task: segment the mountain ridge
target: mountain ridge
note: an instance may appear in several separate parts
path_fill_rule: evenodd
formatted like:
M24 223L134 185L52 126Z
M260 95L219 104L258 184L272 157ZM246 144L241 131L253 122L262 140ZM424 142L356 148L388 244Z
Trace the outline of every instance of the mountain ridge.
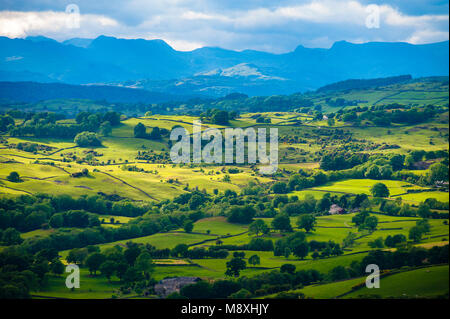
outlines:
M70 39L61 43L51 39L37 36L24 39L12 39L0 36L0 81L14 80L25 81L40 79L44 82L58 82L72 84L105 84L122 86L123 83L144 82L148 83L143 89L171 94L208 94L214 96L222 96L236 91L251 95L291 94L295 92L313 90L325 85L349 79L367 79L410 74L414 77L448 75L449 41L418 45L401 42L370 42L361 44L344 41L336 42L330 49L308 48L300 45L293 51L280 54L251 50L236 51L215 47L204 47L189 51L178 51L162 40L126 39L104 36L100 36L95 39ZM266 76L258 79L247 77L237 77L232 80L224 75L206 78L203 74L208 74L215 70L238 68L243 65L251 65L254 72ZM181 83L190 83L184 87Z

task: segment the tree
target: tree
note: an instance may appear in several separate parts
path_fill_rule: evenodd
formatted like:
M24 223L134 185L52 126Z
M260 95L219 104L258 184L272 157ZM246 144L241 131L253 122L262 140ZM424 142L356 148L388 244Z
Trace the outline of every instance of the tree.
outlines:
M6 246L16 245L20 244L24 241L23 240L20 235L20 232L18 231L14 228L7 228L7 229L3 231L3 235L0 230L0 242L1 242Z
M309 250L309 246L307 242L303 240L303 241L299 239L295 239L291 244L293 255L301 259L304 259L308 254Z
M280 272L283 273L285 273L294 274L296 270L296 266L292 264L283 264L280 268Z
M393 155L390 159L390 165L391 165L393 170L396 171L401 170L404 166L404 162L405 160L403 155L395 154L397 155Z
M96 133L85 131L76 135L74 139L74 143L75 143L80 147L97 147L102 145L101 142Z
M205 202L205 201L204 197L199 195L200 194L195 194L188 200L189 207L191 210L195 210Z
M423 229L419 226L414 226L410 229L409 234L409 239L412 240L417 243L418 241L419 243L421 239L423 234Z
M381 183L377 183L373 185L371 189L371 192L374 197L389 197L390 193L389 194L389 190L385 184Z
M249 233L251 234L255 234L257 237L260 233L262 234L266 234L269 232L269 228L265 222L263 220L259 219L250 224L249 227Z
M250 257L249 256L248 263L251 265L256 266L254 265L259 265L260 263L260 258L259 256L255 254Z
M329 272L329 276L332 282L333 281L341 280L349 278L349 274L346 268L342 266L338 266L334 268Z
M385 246L394 248L401 244L406 242L407 241L406 237L402 234L397 234L393 236L389 235L388 235L385 240L384 243Z
M418 208L417 213L421 218L429 218L431 214L431 213L430 209L428 205L422 202L423 203L420 203Z
M287 191L287 187L286 183L282 182L275 182L277 183L273 184L272 189L273 193L278 194L285 194Z
M64 226L64 218L62 213L57 213L52 216L49 221L49 226L53 228L60 228Z
M18 172L12 171L14 172L9 172L11 173L7 176L7 180L11 182L16 183L21 182L20 176Z
M281 232L288 232L292 231L292 227L290 223L290 219L288 215L286 214L280 213L282 214L278 214L272 221L272 227L275 229L280 231Z
M255 209L251 206L249 205L245 205L247 206L236 206L231 208L228 214L228 216L227 220L232 223L238 223L247 224L251 223L256 213Z
M372 248L383 248L384 246L383 239L382 237L378 237L378 238L372 241L369 241L368 245Z
M56 258L51 262L50 266L51 272L57 275L62 275L64 272L65 268L63 263L57 258Z
M148 137L149 139L156 140L161 139L161 132L159 128L160 127L154 127L150 133Z
M144 277L141 270L134 266L132 266L127 268L123 277L124 282L130 284L141 281L145 278Z
M234 299L247 299L251 297L252 296L251 292L243 288L238 291L234 293L232 293L229 297L229 298Z
M360 229L366 229L370 231L371 232L373 232L376 228L378 224L378 218L375 216L368 216L365 220L363 224L361 226L360 224Z
M228 112L220 110L216 110L213 115L212 114L211 120L213 124L223 125L227 125L229 122Z
M239 277L240 273L240 271L246 269L246 263L244 259L239 257L235 257L226 263L226 265L227 269L225 273L226 276L230 276Z
M416 222L416 226L420 228L424 234L429 233L431 229L431 226L428 220L426 219L421 219L423 220L419 220Z
M428 171L425 177L426 181L431 185L437 182L447 181L449 180L449 176L448 165L447 166L441 163L435 163L430 166Z
M95 275L97 270L99 270L100 266L103 262L105 258L101 253L95 252L97 253L93 253L87 257L86 261L86 265L88 268L91 275L92 273Z
M334 126L335 124L335 119L334 118L330 118L326 121L328 122L328 126Z
M366 211L362 211L364 212L361 212L352 217L352 223L353 223L357 226L359 226L363 224L365 220L369 215L370 214Z
M142 271L145 276L149 276L154 270L154 266L155 266L149 253L145 251L140 254L137 258L135 263L137 268L141 271Z
M106 277L108 280L109 281L112 275L115 273L117 264L109 259L101 264L99 269L102 275Z
M140 122L134 127L134 137L137 138L147 138L146 128L145 125Z
M194 227L194 223L190 220L189 219L185 221L183 225L184 231L187 233L191 233Z
M306 232L310 232L312 229L314 232L314 227L316 223L316 219L314 215L310 214L304 214L299 216L297 222L297 226L301 229L305 229Z
M186 297L189 299L204 299L211 298L212 292L212 288L210 284L206 281L198 281L197 283L185 286L181 288L180 293L181 295Z
M171 254L174 257L182 257L187 253L188 249L188 245L184 244L178 244L172 249Z
M344 238L343 242L343 246L344 248L348 247L352 247L354 245L356 238L356 234L349 232L345 238Z
M109 121L105 121L100 125L99 132L102 136L109 136L112 132L112 127L110 122Z

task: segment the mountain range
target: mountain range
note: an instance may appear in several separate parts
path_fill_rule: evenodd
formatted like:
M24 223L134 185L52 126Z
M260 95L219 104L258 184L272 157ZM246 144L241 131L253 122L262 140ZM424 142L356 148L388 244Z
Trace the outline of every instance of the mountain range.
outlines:
M234 92L241 92L251 96L260 95L288 94L313 90L328 84L349 79L368 79L409 74L414 77L449 75L449 41L430 44L417 45L406 43L393 43L375 42L356 44L343 41L337 42L329 49L317 49L298 46L294 51L282 54L275 54L253 50L235 51L212 47L204 47L189 52L175 50L162 40L125 39L103 36L93 39L84 39L76 38L61 42L40 36L23 39L0 37L0 81L29 81L49 83L86 84L108 85L144 89L150 91L181 96L222 96Z

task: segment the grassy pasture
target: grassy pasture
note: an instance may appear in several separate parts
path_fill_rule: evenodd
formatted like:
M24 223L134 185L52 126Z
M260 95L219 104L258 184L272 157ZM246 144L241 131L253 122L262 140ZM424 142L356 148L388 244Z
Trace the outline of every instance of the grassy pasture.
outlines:
M53 297L75 299L99 299L112 298L110 297L118 292L114 291L119 288L121 284L117 278L113 277L108 281L105 277L101 276L97 273L97 276L90 276L88 270L85 268L80 268L80 288L72 290L67 288L65 284L66 275L58 276L50 276L48 280L48 286L42 291L32 292L32 295L36 295L46 297Z
M227 222L226 221L225 217L210 217L212 218L207 218L197 221L194 225L194 232L199 233L205 233L209 229L211 234L224 235L229 235L227 234L233 235L241 233L247 231L247 226L243 225L232 224Z
M380 279L380 289L369 289L365 287L357 290L345 296L344 298L357 298L362 295L368 295L375 294L385 298L428 298L440 296L449 293L449 265L443 266L436 266L407 271L385 277Z
M360 179L350 179L341 181L329 183L323 186L311 188L313 190L317 190L329 192L340 192L354 194L359 194L363 193L369 195L371 194L370 190L373 185L377 183L382 183L386 185L390 191L390 195L398 195L406 193L407 189L414 190L425 190L425 188L415 185L410 184L402 181L384 180Z

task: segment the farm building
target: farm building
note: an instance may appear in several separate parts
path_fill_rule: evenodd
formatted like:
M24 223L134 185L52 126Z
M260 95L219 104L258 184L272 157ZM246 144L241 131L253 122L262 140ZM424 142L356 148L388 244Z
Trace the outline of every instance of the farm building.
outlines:
M158 284L155 285L154 289L156 294L161 297L166 297L172 293L177 292L179 292L181 288L187 285L194 284L202 279L195 277L176 277L174 278L169 278L161 280Z
M331 215L340 214L345 214L346 212L347 211L343 208L335 204L331 205L331 206L329 210L329 214Z

